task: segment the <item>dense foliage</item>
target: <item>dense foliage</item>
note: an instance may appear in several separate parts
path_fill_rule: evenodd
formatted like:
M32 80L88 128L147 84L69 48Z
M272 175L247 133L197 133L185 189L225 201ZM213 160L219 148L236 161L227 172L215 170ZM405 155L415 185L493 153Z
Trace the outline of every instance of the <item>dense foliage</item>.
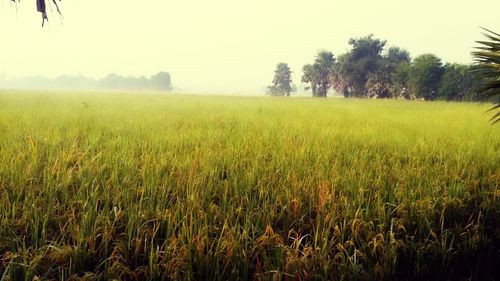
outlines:
M425 54L418 56L412 60L409 52L398 47L392 47L386 48L386 41L375 38L371 35L363 37L350 39L351 51L340 55L327 66L321 68L312 66L317 65L326 52L333 58L333 53L323 51L319 53L314 64L304 66L304 77L303 82L326 81L322 83L312 83L313 96L317 96L315 85L322 85L321 96L326 96L327 91L331 89L348 97L421 99L430 100L473 100L477 98L474 91L481 78L476 77L470 72L471 66L456 64L449 64L443 65L440 58L432 54Z
M331 84L331 79L330 79L333 66L334 66L335 60L333 53L326 51L320 51L316 57L314 63L306 65L302 68L304 73L302 78L302 82L306 83L310 83L310 88L314 97L326 97L327 92L330 88Z

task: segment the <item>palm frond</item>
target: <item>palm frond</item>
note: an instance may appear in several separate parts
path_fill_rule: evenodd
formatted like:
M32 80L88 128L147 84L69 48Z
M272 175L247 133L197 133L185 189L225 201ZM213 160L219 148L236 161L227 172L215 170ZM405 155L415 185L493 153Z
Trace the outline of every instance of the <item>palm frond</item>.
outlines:
M496 104L490 111L497 111L491 119L492 123L500 122L500 34L494 32L490 30L483 28L484 32L483 34L488 40L477 41L481 46L477 47L473 53L475 64L473 71L477 78L481 80L480 86L478 87L477 92L480 99L484 102L492 102Z

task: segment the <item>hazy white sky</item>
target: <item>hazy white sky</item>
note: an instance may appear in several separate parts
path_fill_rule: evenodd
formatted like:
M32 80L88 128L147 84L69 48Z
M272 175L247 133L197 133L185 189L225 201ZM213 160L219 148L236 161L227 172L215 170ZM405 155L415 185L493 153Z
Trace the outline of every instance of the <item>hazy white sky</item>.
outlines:
M475 40L483 39L479 25L500 32L500 0L422 0L418 1L398 0L351 0L347 1L321 0L94 0L63 0L60 5L64 16L62 22L55 13L49 13L50 23L42 29L40 15L35 12L35 0L23 0L17 9L9 0L0 0L0 72L9 76L79 74L100 78L110 72L126 75L150 75L162 70L169 71L176 87L203 92L258 92L271 83L275 65L279 62L288 62L294 72L294 81L299 85L303 65L312 61L316 52L321 49L332 50L337 56L348 49L347 39L373 33L376 37L388 40L388 46L395 45L408 49L413 56L429 52L436 54L447 62L471 63L470 53Z

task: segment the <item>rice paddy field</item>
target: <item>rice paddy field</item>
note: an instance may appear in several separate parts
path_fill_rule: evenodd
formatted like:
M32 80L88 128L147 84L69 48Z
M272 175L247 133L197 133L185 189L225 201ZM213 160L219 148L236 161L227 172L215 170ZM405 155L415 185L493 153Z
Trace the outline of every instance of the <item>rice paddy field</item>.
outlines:
M500 272L500 125L491 125L485 112L491 105L457 103L378 100L201 96L143 93L65 93L0 91L0 280L383 280L498 280Z

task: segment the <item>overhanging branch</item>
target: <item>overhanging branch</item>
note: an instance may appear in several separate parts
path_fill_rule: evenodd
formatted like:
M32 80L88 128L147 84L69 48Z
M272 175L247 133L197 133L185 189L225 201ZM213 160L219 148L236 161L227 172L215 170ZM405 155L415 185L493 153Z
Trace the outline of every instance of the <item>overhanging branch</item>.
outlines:
M36 0L37 11L41 13L42 17L42 28L44 25L46 20L47 22L48 20L46 9L46 1L44 0ZM51 1L54 5L58 14L62 17L62 13L61 12L58 4L56 0L48 0ZM15 3L20 2L20 0L10 0ZM62 0L58 0L60 1Z

